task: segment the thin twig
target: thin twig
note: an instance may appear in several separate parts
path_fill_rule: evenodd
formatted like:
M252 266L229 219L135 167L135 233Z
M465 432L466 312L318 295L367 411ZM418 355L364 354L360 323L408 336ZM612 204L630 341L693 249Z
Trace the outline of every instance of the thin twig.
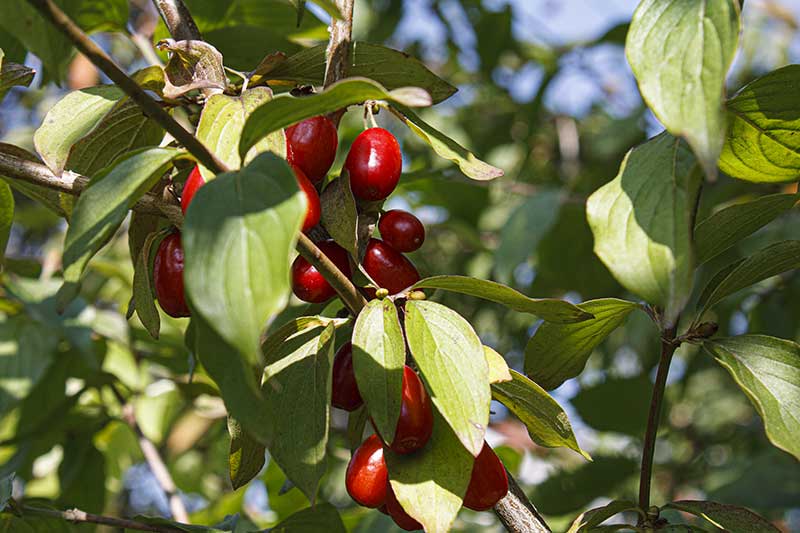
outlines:
M551 533L550 528L527 497L508 470L509 492L495 505L493 510L509 533Z
M319 248L305 234L300 233L297 244L297 249L300 254L320 272L337 293L352 314L356 316L366 304L366 300L363 296L353 284Z
M72 509L63 511L36 507L27 505L22 505L18 508L24 513L60 519L74 523L90 523L104 525L116 528L144 531L159 533L182 533L186 530L180 528L167 525L155 524L147 524L131 520L88 513L78 509Z
M211 152L195 137L175 120L131 78L125 74L103 50L97 45L51 0L27 0L36 9L60 31L96 66L140 106L144 114L156 121L205 166L216 173L228 171L228 167Z
M188 9L182 0L152 0L158 10L170 33L175 40L202 40L202 36Z
M639 508L647 512L650 506L650 496L654 454L657 434L660 421L664 394L671 361L679 343L675 343L678 319L676 318L675 323L662 333L660 358L650 406L647 425L643 447L639 492ZM641 518L639 525L643 525Z

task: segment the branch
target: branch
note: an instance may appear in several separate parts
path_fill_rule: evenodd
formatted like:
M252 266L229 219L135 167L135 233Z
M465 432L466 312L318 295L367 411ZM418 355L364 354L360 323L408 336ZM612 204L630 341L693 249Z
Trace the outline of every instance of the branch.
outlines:
M46 165L0 152L0 175L4 177L22 181L64 193L77 196L86 188L89 182L89 178L66 170L61 176L56 176ZM175 203L171 203L152 193L145 194L134 206L133 210L147 214L163 216L179 227L182 223L183 217L179 206Z
M62 519L72 523L88 523L104 525L116 528L144 531L159 533L184 533L186 529L165 525L147 524L131 520L93 514L82 511L76 508L64 511L40 508L26 505L23 505L18 508L25 513L53 518Z
M175 40L202 40L202 36L191 14L182 0L152 0L166 25L170 33Z
M228 171L228 167L211 152L196 138L176 121L132 79L124 73L104 51L98 46L51 0L27 0L34 7L75 45L86 57L138 104L144 113L158 123L189 151L199 162L216 173Z
M299 253L321 273L342 300L352 314L356 316L366 304L366 300L351 281L338 268L305 234L301 232L296 246Z
M346 77L349 65L352 34L354 0L336 0L335 3L342 15L341 20L334 17L331 23L330 38L326 53L327 61L323 87L327 87L333 83Z
M509 486L509 492L494 507L494 512L509 533L551 533L550 528L527 497L511 474L507 471Z

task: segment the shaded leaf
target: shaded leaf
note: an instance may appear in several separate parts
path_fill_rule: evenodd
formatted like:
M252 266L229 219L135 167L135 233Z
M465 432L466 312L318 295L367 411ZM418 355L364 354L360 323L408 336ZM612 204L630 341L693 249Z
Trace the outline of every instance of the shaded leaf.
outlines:
M321 326L324 327L331 323L337 328L349 323L349 319L342 319L332 318L316 315L318 316L303 316L289 321L273 332L262 341L261 348L267 363L274 362L280 355L280 348L284 341L298 333Z
M798 439L800 432L800 345L791 341L760 335L746 335L704 342L703 346L733 377L749 398L763 420L768 438L776 446L800 459L800 447Z
M583 369L592 352L611 332L622 324L629 313L639 307L635 303L623 300L609 298L589 301L581 304L580 308L593 315L593 319L575 324L560 324L544 323L537 330L526 346L525 355L525 373L546 390L555 389L568 379L577 376Z
M695 226L694 234L698 263L703 263L709 260L730 248L746 237L754 233L787 211L793 208L799 198L793 194L772 194L750 201L734 204L718 211L702 221Z
M588 200L586 208L587 218L595 238L595 252L623 286L652 305L663 307L667 321L672 321L683 308L692 289L694 269L692 248L693 214L700 183L694 156L682 142L668 134L664 133L628 152L616 178L593 193Z
M488 423L491 396L488 378L488 367L480 340L468 322L452 310L440 304L428 301L409 301L406 305L406 317L405 326L408 345L426 383L433 403L467 450L477 457L483 446L485 429Z
M539 445L546 447L567 447L582 455L586 460L591 460L590 455L580 448L567 415L555 400L543 389L531 380L515 371L511 370L512 381L492 384L492 397L504 405L524 423L532 440Z
M388 90L376 82L363 78L348 78L332 85L318 94L302 97L294 97L288 94L279 95L269 102L257 108L247 121L243 130L239 147L239 154L246 154L260 139L273 132L309 118L370 100L389 100L416 106L423 106L432 104L430 98L424 90L415 88Z
M227 78L224 71L222 54L208 42L194 40L176 41L172 39L165 39L156 44L159 50L167 50L170 54L169 59L164 69L165 77L164 96L169 99L175 99L188 92L198 89L205 89L210 90L212 94L220 93L227 87Z
M719 528L731 533L778 533L780 530L774 526L766 519L745 508L708 501L693 501L686 500L669 503L665 506L703 518Z
M15 205L13 194L9 185L3 181L0 181L0 265L5 264L5 252L9 237L13 221Z
M620 513L638 509L635 503L631 501L614 500L604 506L591 509L580 514L572 523L567 533L588 533L605 521L615 516Z
M230 437L230 444L228 458L230 480L234 490L244 486L258 474L264 466L266 447L248 434L235 419L229 416L227 420L228 430Z
M148 235L134 260L133 295L134 306L138 317L148 332L154 339L158 339L160 331L160 316L154 300L154 289L152 284L153 262L152 248L162 234L154 232Z
M715 175L717 163L723 145L726 126L726 118L723 105L726 75L736 53L740 28L738 0L643 0L634 13L627 36L625 48L628 60L637 79L642 96L658 118L672 134L685 137L702 163L707 175Z
M413 288L432 288L461 293L499 303L519 312L533 314L547 321L559 323L571 323L590 319L593 315L566 301L551 298L539 299L532 299L509 287L495 282L465 276L443 275L423 279L414 285Z
M270 533L314 533L322 531L333 533L345 533L345 528L341 518L337 510L331 505L327 503L323 503L315 506L298 511L287 518L274 527L270 529Z
M27 66L5 60L4 59L3 49L0 49L0 102L11 88L15 86L21 86L28 87L34 78L35 71Z
M326 187L320 196L321 210L321 223L335 241L354 256L358 257L357 243L358 217L355 199L351 190L348 173L345 169L341 176L331 181Z
M795 88L800 84L800 65L789 65L762 76L744 87L728 103L730 125L719 162L719 168L732 177L754 182L780 182L797 180L800 176L800 142L797 134L800 129L800 117L796 114L797 107L796 100L792 96Z
M643 433L648 416L649 406L649 400L654 386L647 375L627 378L607 378L603 383L582 387L578 393L571 401L581 419L596 430L624 433L639 438ZM625 413L624 417L619 415Z
M16 474L12 473L11 474L4 476L0 479L0 512L4 512L8 503L12 498L13 481Z
M188 297L193 314L198 313L232 346L250 363L260 361L259 338L267 322L286 305L289 295L289 262L305 208L305 202L293 173L285 161L270 153L263 153L241 170L220 175L199 189L195 195L186 216L182 240L185 251L185 265L184 278Z

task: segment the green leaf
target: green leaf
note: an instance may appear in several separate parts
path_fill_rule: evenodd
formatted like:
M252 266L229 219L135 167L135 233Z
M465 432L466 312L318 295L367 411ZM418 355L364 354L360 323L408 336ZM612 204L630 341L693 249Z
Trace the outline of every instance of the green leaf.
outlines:
M160 316L154 300L154 289L152 285L153 261L152 248L162 234L154 232L148 235L134 260L133 295L134 306L138 317L153 339L158 339L160 331Z
M566 414L556 401L543 389L531 380L515 371L511 370L512 381L492 384L492 397L504 405L527 426L529 435L534 442L545 447L567 447L582 455L586 460L591 460L589 454L582 450L578 443L568 418Z
M2 49L0 49L0 102L11 88L15 86L21 86L28 87L34 78L35 72L34 70L24 65L9 61L4 61L4 54Z
M800 345L792 341L759 335L746 335L704 342L703 346L732 376L747 395L764 422L767 436L774 445L800 459L800 375Z
M53 29L49 22L44 19L34 7L27 2L23 2L16 0L0 0L0 13L4 13L0 20L0 28L22 43L26 49L34 54L41 60L45 71L51 79L60 80L66 78L68 62L72 56L74 50L71 44L64 35ZM56 3L64 5L62 1Z
M665 316L668 321L674 320L685 304L692 289L694 269L692 247L693 213L700 184L700 176L693 155L681 141L665 133L629 151L616 178L592 194L586 203L587 218L595 238L595 252L623 286L649 303L665 308Z
M751 201L734 204L718 211L696 225L694 233L698 263L704 263L730 248L746 237L754 233L787 211L791 210L798 201L798 197L794 194L771 194Z
M800 129L800 117L796 116L797 104L787 87L795 87L800 81L800 65L788 65L755 80L743 88L728 103L730 126L719 161L719 168L731 177L759 183L794 181L800 177L800 142L797 138L797 133Z
M65 240L63 259L64 271L64 283L57 296L59 306L62 310L77 294L80 278L89 260L113 235L125 218L129 210L160 178L174 158L180 154L179 150L168 148L149 148L132 153L94 177L87 188L79 197L75 206Z
M437 155L458 165L462 173L471 179L483 181L500 177L504 175L504 171L477 158L474 154L440 131L425 122L410 109L398 101L390 105L400 113L400 118L413 132L430 145Z
M591 509L580 514L572 523L567 533L587 533L609 519L620 513L638 509L635 503L631 501L614 500L604 506Z
M272 99L272 91L265 87L260 87L243 92L241 96L237 97L220 94L211 96L204 107L197 128L197 138L231 168L236 169L241 167L242 161L237 150L244 124L254 109ZM286 150L285 135L280 130L260 140L247 154L243 161L248 164L258 153L270 151L281 157L285 157ZM207 181L214 176L209 170L202 172Z
M433 435L423 449L409 455L385 454L392 489L398 501L406 512L422 524L428 533L446 533L450 530L462 503L462 499L469 484L474 459L467 451L439 412L434 412Z
M723 104L726 75L736 53L740 28L738 0L642 0L633 15L625 46L627 57L637 79L642 96L657 117L673 135L685 137L702 163L707 175L715 176L717 163L723 145L726 127L726 117Z
M275 438L269 442L269 452L290 480L314 503L320 480L325 473L327 465L326 456L330 418L331 377L335 338L335 329L332 323L323 328L317 328L298 334L285 343L282 352L286 355L265 368L262 389L267 409L275 429Z
M508 365L503 356L498 353L490 347L484 345L483 347L488 367L489 384L511 381L513 378L510 372Z
M70 147L65 168L82 175L93 177L102 169L112 164L123 155L142 147L159 145L164 135L164 131L156 122L144 115L138 105L128 98L124 98L113 106L96 124L88 133Z
M618 299L609 298L588 301L580 305L580 308L593 315L593 319L575 324L562 324L542 323L528 343L525 352L525 373L546 390L555 389L565 381L580 374L593 351L611 332L622 324L629 313L639 307L635 303Z
M488 377L488 369L482 344L470 324L454 311L440 304L428 301L409 301L406 305L406 316L405 325L408 345L426 383L434 405L453 430L465 448L476 457L482 449L485 431L488 423L491 395Z
M547 189L531 196L513 211L500 231L500 242L494 254L495 264L495 269L498 279L507 284L511 280L514 269L521 263L527 260L530 255L535 252L541 239L545 236L556 222L561 206L563 195L561 191L553 189Z
M423 63L403 52L377 44L357 41L352 44L350 63L347 68L349 76L368 78L377 82L390 90L410 86L420 87L429 93L435 105L455 94L457 89L428 69ZM324 80L326 45L313 46L290 56L265 77L270 80L279 80L318 86L322 85Z
M374 426L385 442L393 442L401 407L403 377L406 355L405 342L394 302L388 299L376 299L369 302L359 314L355 323L352 339L352 349L353 365L359 390L373 421Z
M348 172L343 170L342 175L329 183L320 196L321 210L321 223L335 241L354 256L358 258L358 251L357 247L358 215L356 204L350 185Z
M4 512L8 503L12 498L13 481L16 474L12 473L11 474L4 476L0 479L0 512Z
M265 464L266 447L248 434L235 419L229 416L227 420L228 430L230 437L230 444L228 457L229 469L229 475L234 491L245 485L259 473Z
M111 85L105 85L73 91L57 102L47 113L42 124L34 134L33 140L37 151L42 159L55 174L60 174L65 168L72 146L94 129L124 95L123 90Z
M354 104L358 104L368 100L388 100L418 106L431 105L430 97L424 90L413 88L403 88L390 91L373 81L363 78L348 78L332 85L320 93L303 97L294 97L287 94L280 95L254 110L248 119L243 130L239 147L239 154L245 154L260 140L271 133L311 117L331 112Z
M227 78L224 71L222 54L212 45L204 41L194 40L188 40L176 41L172 39L164 39L157 44L158 49L170 53L169 59L164 68L165 79L164 96L169 99L175 99L193 90L208 90L214 93L221 93L227 86Z
M134 521L150 525L166 527L172 528L176 531L180 531L188 533L225 533L225 530L219 529L214 527L195 525L184 524L160 517L151 517L138 515L133 518Z
M777 533L781 531L764 518L745 508L708 501L693 501L686 500L668 503L666 507L695 515L708 521L716 527L731 533Z
M262 341L261 346L265 359L268 364L277 360L280 356L281 345L289 338L298 333L321 326L324 327L332 323L336 329L350 322L350 319L344 319L332 318L316 315L318 316L302 316L291 320L274 331Z
M63 458L59 466L58 473L60 485L60 501L62 505L74 506L90 513L103 513L106 496L105 486L106 476L105 456L93 445L91 434L69 439L65 445Z
M323 503L315 506L298 511L287 518L274 527L270 529L270 533L316 533L322 531L333 533L345 533L345 527L337 510L331 505L327 503Z
M424 288L440 289L464 294L499 303L519 312L533 314L546 321L560 323L570 323L583 321L592 318L591 314L566 301L548 298L544 299L532 299L507 286L495 282L464 276L443 275L423 279L414 285L413 289Z
M305 202L293 173L286 162L273 154L265 152L239 171L222 174L198 190L187 212L182 240L185 251L185 265L184 278L191 309L202 316L228 344L236 348L247 361L255 364L260 358L259 337L269 320L286 305L289 295L289 262L305 208Z
M748 257L725 268L714 276L702 292L697 305L702 307L698 316L702 316L706 311L731 294L771 277L800 267L800 241L783 241L771 245Z
M5 264L5 252L13 222L15 203L12 191L8 184L4 181L0 181L0 265Z
M649 400L654 385L646 374L634 377L626 378L609 378L599 384L583 387L571 401L581 419L594 429L601 431L617 432L639 437L643 434L649 411ZM624 412L626 416L619 416Z

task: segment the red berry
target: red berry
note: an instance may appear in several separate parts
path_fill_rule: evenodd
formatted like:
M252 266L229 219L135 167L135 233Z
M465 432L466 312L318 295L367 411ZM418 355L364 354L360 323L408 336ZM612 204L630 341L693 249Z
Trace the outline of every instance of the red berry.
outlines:
M201 173L198 165L195 165L184 184L181 194L181 208L184 215L185 215L190 203L198 189L206 183Z
M354 501L363 506L373 508L380 508L386 501L388 482L388 472L384 457L384 452L381 440L376 435L372 435L362 443L352 456L346 471L346 488L348 493Z
M433 426L433 415L430 398L421 380L411 367L405 365L404 370L402 389L401 409L393 441L389 447L392 451L399 454L410 454L424 447L431 437Z
M399 145L395 137L385 129L379 128L371 128L364 131L354 140L347 157L344 167L349 173L352 192L360 199L370 201L381 200L389 196L397 185L402 168L402 157Z
M349 341L339 349L334 359L332 375L332 405L339 408L350 412L355 410L363 404L363 400L358 389L353 366L352 353L352 345Z
M183 276L184 264L184 254L181 244L180 232L174 232L163 239L160 244L155 258L153 278L157 299L164 312L173 317L190 317L190 311L185 301Z
M399 252L381 240L372 238L368 243L363 261L363 265L367 273L379 286L387 289L390 294L396 294L416 283L420 278L419 273L411 262Z
M415 519L409 515L402 507L396 498L393 491L390 486L388 486L386 496L386 511L396 524L398 526L402 529L408 531L413 531L423 529L423 526Z
M301 256L297 256L291 267L292 283L292 288L295 295L302 300L311 303L322 303L335 296L335 291L316 268ZM328 240L316 244L320 249L347 277L352 276L347 252L332 240Z
M301 190L306 195L307 205L306 215L302 227L302 231L306 232L318 224L321 216L321 208L320 199L316 189L299 167L292 166Z
M287 151L287 159L289 163L300 168L313 183L318 183L324 178L334 162L338 145L338 138L336 126L327 118L323 116L317 116L305 120L286 129Z
M508 493L508 480L505 467L489 445L485 443L474 464L469 484L463 500L464 506L475 511L483 511L491 509L497 502Z
M417 217L410 213L400 210L391 210L384 213L380 218L379 227L382 239L388 244L400 252L413 252L420 248L424 241L425 237L425 230L423 225Z

